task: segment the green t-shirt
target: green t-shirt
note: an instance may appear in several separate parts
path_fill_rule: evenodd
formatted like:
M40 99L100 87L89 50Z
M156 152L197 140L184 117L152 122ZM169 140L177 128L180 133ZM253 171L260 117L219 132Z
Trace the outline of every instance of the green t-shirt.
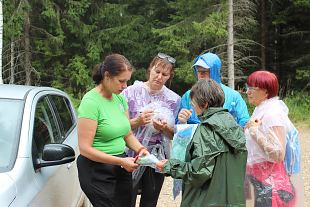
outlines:
M93 147L101 151L111 155L115 155L124 153L125 148L125 144L124 137L129 133L130 127L130 123L125 113L128 109L128 105L125 99L122 95L113 94L111 100L105 98L101 96L101 94L94 89L85 94L80 104L78 111L78 118L86 118L97 121L98 126L95 135L93 143Z

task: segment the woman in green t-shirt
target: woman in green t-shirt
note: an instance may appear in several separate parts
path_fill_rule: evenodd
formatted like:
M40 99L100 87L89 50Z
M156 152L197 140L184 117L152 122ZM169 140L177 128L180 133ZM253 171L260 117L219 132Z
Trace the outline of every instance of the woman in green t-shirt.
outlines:
M135 162L134 158L126 157L125 150L126 146L141 155L149 154L148 152L134 136L130 128L130 123L128 117L128 106L126 101L120 93L127 87L127 82L130 78L132 73L132 67L128 60L123 56L118 54L113 54L106 57L103 63L95 66L92 78L97 86L85 94L78 109L78 137L80 152L77 162L80 184L82 189L91 202L94 207L98 206L103 207L107 206L112 207L124 207L130 205L132 197L132 177L131 172L135 170L139 166Z

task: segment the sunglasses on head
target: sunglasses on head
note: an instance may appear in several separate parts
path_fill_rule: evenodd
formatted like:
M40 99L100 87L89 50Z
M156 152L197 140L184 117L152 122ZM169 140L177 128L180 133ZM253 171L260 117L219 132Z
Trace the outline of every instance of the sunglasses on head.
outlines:
M175 64L176 60L176 59L164 53L158 53L157 55L159 58L167 60L169 63L174 64Z

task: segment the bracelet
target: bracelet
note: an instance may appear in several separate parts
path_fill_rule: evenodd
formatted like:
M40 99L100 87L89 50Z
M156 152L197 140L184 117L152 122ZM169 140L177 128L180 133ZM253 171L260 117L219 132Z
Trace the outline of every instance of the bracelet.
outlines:
M147 149L143 146L139 148L137 152L138 155L143 149Z

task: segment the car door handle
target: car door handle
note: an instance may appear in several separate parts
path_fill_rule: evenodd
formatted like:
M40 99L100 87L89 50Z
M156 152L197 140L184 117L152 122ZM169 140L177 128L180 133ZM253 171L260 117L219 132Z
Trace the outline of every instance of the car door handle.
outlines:
M67 169L70 169L72 165L72 162L67 165Z

